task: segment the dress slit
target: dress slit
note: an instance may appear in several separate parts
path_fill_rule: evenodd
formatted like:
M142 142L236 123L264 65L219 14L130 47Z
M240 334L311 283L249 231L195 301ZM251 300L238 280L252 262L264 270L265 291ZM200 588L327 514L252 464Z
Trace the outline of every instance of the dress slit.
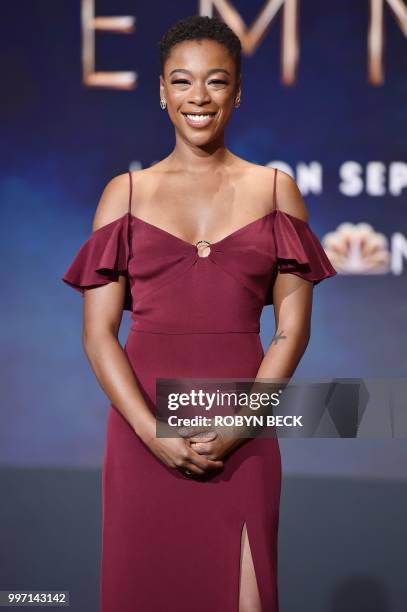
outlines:
M237 605L236 610L240 612L239 604L241 585L242 563L242 540L243 530L246 525L247 541L254 570L258 594L261 604L261 612L264 610L264 606L260 585L258 567L256 567L255 554L254 555L248 527L247 520L245 520L241 523L240 530L240 544L239 551L240 549L239 562L238 591L237 594Z
M277 555L276 550L270 554L275 545L276 536L272 536L267 528L265 530L260 521L249 514L240 524L240 546L238 588L237 605L236 610L239 611L240 574L241 552L241 540L243 527L246 525L247 536L261 605L261 612L278 612L279 608L278 604Z

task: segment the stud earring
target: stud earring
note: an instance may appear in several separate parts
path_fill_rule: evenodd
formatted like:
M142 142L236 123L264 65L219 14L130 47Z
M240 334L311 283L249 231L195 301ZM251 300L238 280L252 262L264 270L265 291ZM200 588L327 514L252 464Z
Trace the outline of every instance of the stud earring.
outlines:
M165 110L167 105L166 100L162 98L160 98L160 103L161 109Z
M235 108L241 107L240 106L240 99L241 101L240 95L238 95L235 100Z

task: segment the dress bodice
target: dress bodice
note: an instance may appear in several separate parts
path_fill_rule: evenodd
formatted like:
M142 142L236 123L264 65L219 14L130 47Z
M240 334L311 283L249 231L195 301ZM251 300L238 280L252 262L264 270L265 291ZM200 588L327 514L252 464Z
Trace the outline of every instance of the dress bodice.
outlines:
M260 315L264 306L272 303L272 290L277 272L297 274L315 285L336 273L321 244L307 222L280 210L274 205L269 213L242 227L209 246L208 256L201 256L197 246L133 215L130 208L131 194L129 211L121 217L94 231L80 249L62 278L64 282L83 293L85 288L100 286L118 280L119 275L127 276L127 284L124 309L131 311L132 329L141 331L170 333L229 332L259 332Z

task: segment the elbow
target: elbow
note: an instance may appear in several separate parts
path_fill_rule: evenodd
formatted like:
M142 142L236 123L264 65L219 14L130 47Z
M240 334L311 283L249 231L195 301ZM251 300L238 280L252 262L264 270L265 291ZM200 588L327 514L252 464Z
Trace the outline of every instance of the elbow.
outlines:
M92 353L94 349L93 348L97 342L96 341L92 334L91 334L87 331L84 329L82 332L81 340L82 342L82 346L83 350L87 356L89 358Z
M117 340L111 330L90 329L86 326L84 326L81 337L82 345L84 351L88 358L91 359L93 355L100 353L102 347L106 341Z

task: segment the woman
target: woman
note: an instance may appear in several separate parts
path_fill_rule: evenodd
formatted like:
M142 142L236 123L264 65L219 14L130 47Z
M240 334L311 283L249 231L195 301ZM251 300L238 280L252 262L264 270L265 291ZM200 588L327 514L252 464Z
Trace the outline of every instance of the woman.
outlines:
M313 285L336 273L309 226L306 209L295 181L287 173L248 162L234 155L224 144L224 130L241 97L240 39L219 19L193 16L177 23L161 39L160 107L167 112L175 130L175 148L166 158L148 169L116 176L105 187L95 214L92 232L62 279L84 294L83 345L92 367L110 402L103 472L103 518L101 584L101 612L259 612L278 611L277 566L277 538L281 479L280 451L277 437L226 437L219 433L161 438L156 435L156 378L291 378L309 340ZM274 303L276 337L265 354L259 336L259 318L264 305ZM132 325L124 350L118 342L118 332L123 309L132 310Z

